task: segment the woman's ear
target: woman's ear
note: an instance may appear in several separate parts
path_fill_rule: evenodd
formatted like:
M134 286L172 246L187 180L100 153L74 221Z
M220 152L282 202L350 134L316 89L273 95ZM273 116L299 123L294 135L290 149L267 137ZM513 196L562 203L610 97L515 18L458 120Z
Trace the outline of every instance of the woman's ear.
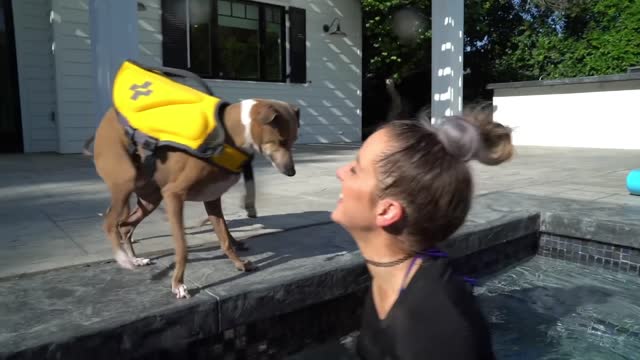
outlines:
M386 199L379 201L376 210L376 224L380 227L390 227L394 225L399 223L404 216L404 208L398 201L390 199Z

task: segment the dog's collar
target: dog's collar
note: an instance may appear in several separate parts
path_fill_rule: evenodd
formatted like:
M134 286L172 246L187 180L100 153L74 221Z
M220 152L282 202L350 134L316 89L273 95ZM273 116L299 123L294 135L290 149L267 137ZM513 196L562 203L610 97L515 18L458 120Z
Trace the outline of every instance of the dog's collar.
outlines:
M242 172L244 167L253 160L253 154L244 150L240 147L234 144L229 144L225 141L230 139L228 136L228 131L224 122L226 108L229 106L229 103L223 101L217 109L217 119L219 119L219 126L226 138L218 153L209 158L209 162L217 166L232 172L237 173Z

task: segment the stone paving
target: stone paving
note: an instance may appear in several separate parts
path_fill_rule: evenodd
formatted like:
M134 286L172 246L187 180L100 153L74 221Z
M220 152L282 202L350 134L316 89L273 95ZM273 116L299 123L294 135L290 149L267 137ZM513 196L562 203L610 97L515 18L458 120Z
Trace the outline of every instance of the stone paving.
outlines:
M9 276L99 261L111 261L111 251L101 229L102 218L98 215L108 207L108 194L104 185L96 174L91 159L78 155L31 154L0 156L0 232L0 278ZM498 191L508 191L564 198L611 203L623 206L640 205L640 197L629 195L625 187L625 179L629 170L640 166L640 151L558 148L518 147L516 157L511 162L495 167L472 163L476 184L476 194ZM258 219L247 219L239 204L243 189L241 182L223 197L223 206L232 234L241 240L260 234L303 228L330 222L329 215L341 190L334 173L337 167L354 158L358 144L325 145L300 145L296 147L297 176L290 178L280 175L264 161L259 160L256 165ZM139 254L164 254L173 252L169 226L159 210L140 225L133 237L140 241L134 245ZM210 226L187 229L189 246L209 245L216 239ZM185 212L187 226L192 226L206 214L200 203L188 203Z

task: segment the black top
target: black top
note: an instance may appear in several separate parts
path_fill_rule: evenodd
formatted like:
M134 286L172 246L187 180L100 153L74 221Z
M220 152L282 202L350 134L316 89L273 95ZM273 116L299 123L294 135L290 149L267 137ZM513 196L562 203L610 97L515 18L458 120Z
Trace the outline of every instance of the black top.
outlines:
M358 355L365 360L386 359L469 360L495 360L489 329L470 289L461 277L453 274L447 259L425 259L425 260L405 289L398 298L385 319L380 320L377 314L371 291L367 297L364 307L362 327L357 346Z

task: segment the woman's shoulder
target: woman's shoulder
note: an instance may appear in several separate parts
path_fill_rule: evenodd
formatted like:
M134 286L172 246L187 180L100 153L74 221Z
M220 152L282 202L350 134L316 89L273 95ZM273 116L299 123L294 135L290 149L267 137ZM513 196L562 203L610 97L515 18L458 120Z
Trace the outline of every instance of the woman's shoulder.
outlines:
M430 308L434 311L439 311L438 309L452 308L453 309L462 308L466 309L473 308L477 309L476 300L471 287L464 279L463 275L455 272L451 266L449 260L441 258L425 261L417 272L411 282L411 286L407 288L406 297L406 303L409 310L419 310L420 313L425 313L425 304L431 304Z
M454 344L460 344L468 341L473 343L490 341L488 326L470 286L466 283L461 275L454 272L446 259L439 259L424 264L414 277L415 283L406 293L398 312L398 326L403 327L405 331L428 334L436 339Z
M451 269L445 258L424 263L414 276L409 285L397 300L387 318L381 321L377 320L370 296L366 301L362 335L367 339L358 339L361 352L371 354L387 349L396 354L398 359L423 359L427 353L434 359L458 360L493 359L489 331L473 296L463 279L457 276Z

